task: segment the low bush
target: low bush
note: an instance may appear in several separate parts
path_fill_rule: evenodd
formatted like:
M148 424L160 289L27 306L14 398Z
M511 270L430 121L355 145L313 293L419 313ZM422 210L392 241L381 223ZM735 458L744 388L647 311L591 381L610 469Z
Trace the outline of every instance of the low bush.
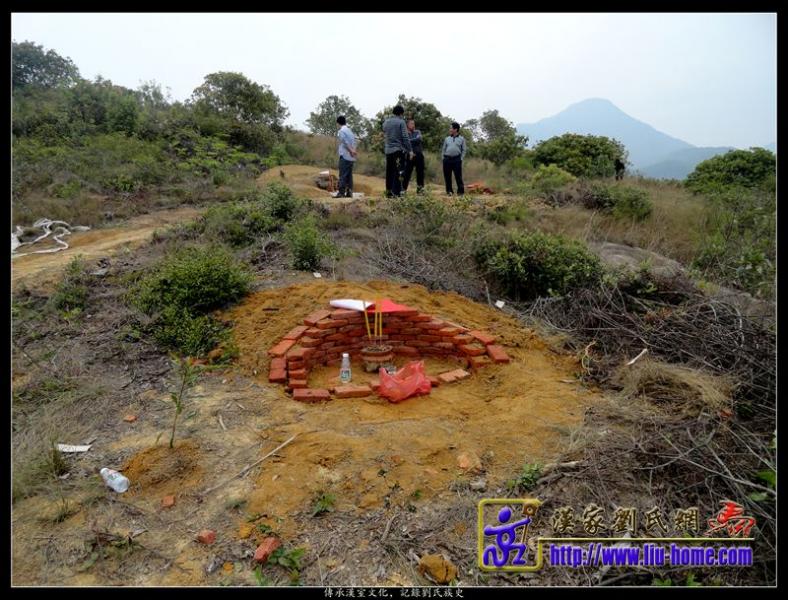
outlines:
M314 215L307 215L285 227L284 238L293 258L293 267L299 270L314 271L319 268L324 258L336 256L337 249L329 237L319 229Z
M89 276L86 271L86 266L81 256L77 256L68 264L62 277L49 301L53 308L66 314L79 314L84 310L87 304L89 291L88 286Z
M548 194L576 180L575 176L568 172L553 164L548 165L540 165L535 171L530 180L530 187L535 191L541 194Z
M188 309L169 306L160 313L153 331L154 338L161 345L167 348L175 349L187 356L198 356L203 355L228 338L228 331L212 317L205 315L193 315Z
M263 203L267 211L273 218L282 223L286 223L292 220L299 214L303 213L309 206L309 201L296 196L291 189L279 182L272 182L266 186L262 193L258 197L259 201Z
M583 196L583 203L586 208L603 210L611 213L615 218L630 219L637 221L643 221L653 212L653 205L647 192L641 189L621 186L609 186L601 184L593 184Z
M505 238L489 239L479 244L475 253L477 263L505 293L518 300L528 300L541 296L560 296L576 288L592 286L600 281L603 271L599 258L588 250L583 244L557 236L536 232L512 234Z
M169 307L188 310L194 314L204 313L223 306L240 298L247 292L251 279L247 271L225 250L219 247L210 246L203 248L197 247L180 250L165 258L151 274L141 280L136 289L134 302L140 309L149 314L161 311Z
M277 222L265 209L260 202L239 202L212 206L191 226L195 231L205 235L210 239L228 244L235 247L241 247L251 244L263 234L273 231L277 228Z

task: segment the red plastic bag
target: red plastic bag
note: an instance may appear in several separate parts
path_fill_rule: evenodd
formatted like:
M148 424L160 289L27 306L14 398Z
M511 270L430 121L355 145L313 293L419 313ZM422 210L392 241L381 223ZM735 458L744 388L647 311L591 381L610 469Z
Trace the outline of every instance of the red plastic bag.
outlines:
M380 386L379 394L395 404L415 395L424 394L429 394L431 387L431 383L424 370L424 361L414 361L409 363L392 376L383 368L379 369Z

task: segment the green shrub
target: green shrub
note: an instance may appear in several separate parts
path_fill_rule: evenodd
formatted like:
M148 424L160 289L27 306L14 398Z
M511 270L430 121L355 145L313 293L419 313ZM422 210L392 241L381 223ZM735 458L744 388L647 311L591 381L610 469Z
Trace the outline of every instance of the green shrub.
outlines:
M313 271L318 269L324 257L336 255L336 248L328 236L320 230L313 215L308 215L286 226L284 236L286 242L293 257L293 267L298 270Z
M770 151L762 148L752 148L748 150L733 150L723 154L715 156L698 164L693 171L686 179L685 186L694 193L710 193L719 192L727 188L764 188L770 191L774 190L776 169L776 155Z
M210 239L228 244L235 247L241 247L251 244L262 235L277 229L277 224L260 203L243 202L212 205L191 227L197 232L205 235Z
M83 311L87 304L89 291L88 286L89 276L86 271L86 266L80 255L70 261L50 300L51 305L56 309L65 313L77 314Z
M536 191L542 194L548 194L566 185L575 181L576 179L573 175L554 164L548 165L540 165L535 171L530 180L531 187Z
M298 214L303 212L308 207L308 201L298 198L290 188L278 182L271 182L264 190L258 199L265 205L270 215L275 219L283 223L289 222Z
M615 174L615 163L616 157L626 163L626 150L622 144L616 140L602 136L582 135L567 133L541 142L534 147L532 156L534 163L548 166L553 164L577 177L593 178L598 177L609 177Z
M177 350L187 356L199 356L208 352L228 337L228 332L223 326L210 316L204 315L195 316L188 309L169 306L160 313L153 331L154 337L158 343L165 347Z
M487 211L486 218L490 221L505 226L514 221L523 222L527 220L530 214L528 207L523 200L516 200L507 204L496 206L491 210Z
M611 213L614 217L622 219L632 219L636 221L643 221L653 212L653 205L647 192L641 189L621 186L610 186L596 183L579 193L585 208L599 210Z
M170 307L187 310L192 314L200 314L223 306L240 298L247 292L251 277L244 267L240 264L225 250L219 247L196 247L180 250L165 258L152 273L142 279L135 290L134 302L140 309L149 314L162 311Z
M512 234L505 238L488 240L477 247L475 254L477 264L492 277L496 284L513 298L527 300L546 295L562 295L576 288L594 285L602 278L603 270L600 260L581 243L558 236L536 232Z

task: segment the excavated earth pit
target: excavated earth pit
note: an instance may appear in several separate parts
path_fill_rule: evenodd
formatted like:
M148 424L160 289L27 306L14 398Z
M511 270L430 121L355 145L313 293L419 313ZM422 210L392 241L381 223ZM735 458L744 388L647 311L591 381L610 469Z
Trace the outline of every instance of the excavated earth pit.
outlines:
M246 510L261 515L281 532L291 528L294 514L310 510L317 495L326 492L336 496L336 510L364 510L419 502L429 498L453 493L451 489L483 480L489 490L501 485L517 474L524 463L545 462L567 446L570 433L581 424L584 408L594 403L599 393L580 384L577 378L580 366L575 356L556 353L532 331L499 310L451 293L432 292L421 286L375 281L364 284L345 282L316 282L257 292L222 316L233 321L233 337L240 351L239 367L273 392L270 429L283 441L296 433L298 438L262 464ZM347 314L330 314L329 300L342 298L372 299L384 297L415 309L430 320L415 321L462 329L445 333L447 338L459 335L489 335L510 361L496 363L483 340L459 340L482 348L489 359L480 369L469 366L470 356L447 346L435 348L431 338L415 357L411 351L396 356L397 367L415 359L424 359L427 374L435 378L446 371L467 370L467 376L449 383L442 382L427 395L415 396L395 405L373 392L359 397L339 397L339 356L321 356L310 363L292 365L307 371L306 388L291 388L289 377L282 378L270 369L298 344L282 344L295 328L317 329L302 322L306 318L314 323L347 319ZM353 344L365 344L364 335L357 341L353 336L347 344L353 357L353 386L371 384L377 375L364 373ZM293 401L299 389L323 389L322 400ZM254 527L241 523L241 536L249 535ZM404 340L394 347L412 345L414 340ZM416 331L399 335L428 335Z

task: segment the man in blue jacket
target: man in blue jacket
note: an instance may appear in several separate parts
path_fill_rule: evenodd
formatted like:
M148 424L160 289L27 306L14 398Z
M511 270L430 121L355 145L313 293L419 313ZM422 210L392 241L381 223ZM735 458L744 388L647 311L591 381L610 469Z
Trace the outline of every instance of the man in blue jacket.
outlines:
M383 128L385 139L384 152L386 156L386 197L401 197L402 189L400 178L405 169L405 163L408 158L414 158L408 130L404 118L403 120L404 109L400 104L393 108L393 115L384 121Z

